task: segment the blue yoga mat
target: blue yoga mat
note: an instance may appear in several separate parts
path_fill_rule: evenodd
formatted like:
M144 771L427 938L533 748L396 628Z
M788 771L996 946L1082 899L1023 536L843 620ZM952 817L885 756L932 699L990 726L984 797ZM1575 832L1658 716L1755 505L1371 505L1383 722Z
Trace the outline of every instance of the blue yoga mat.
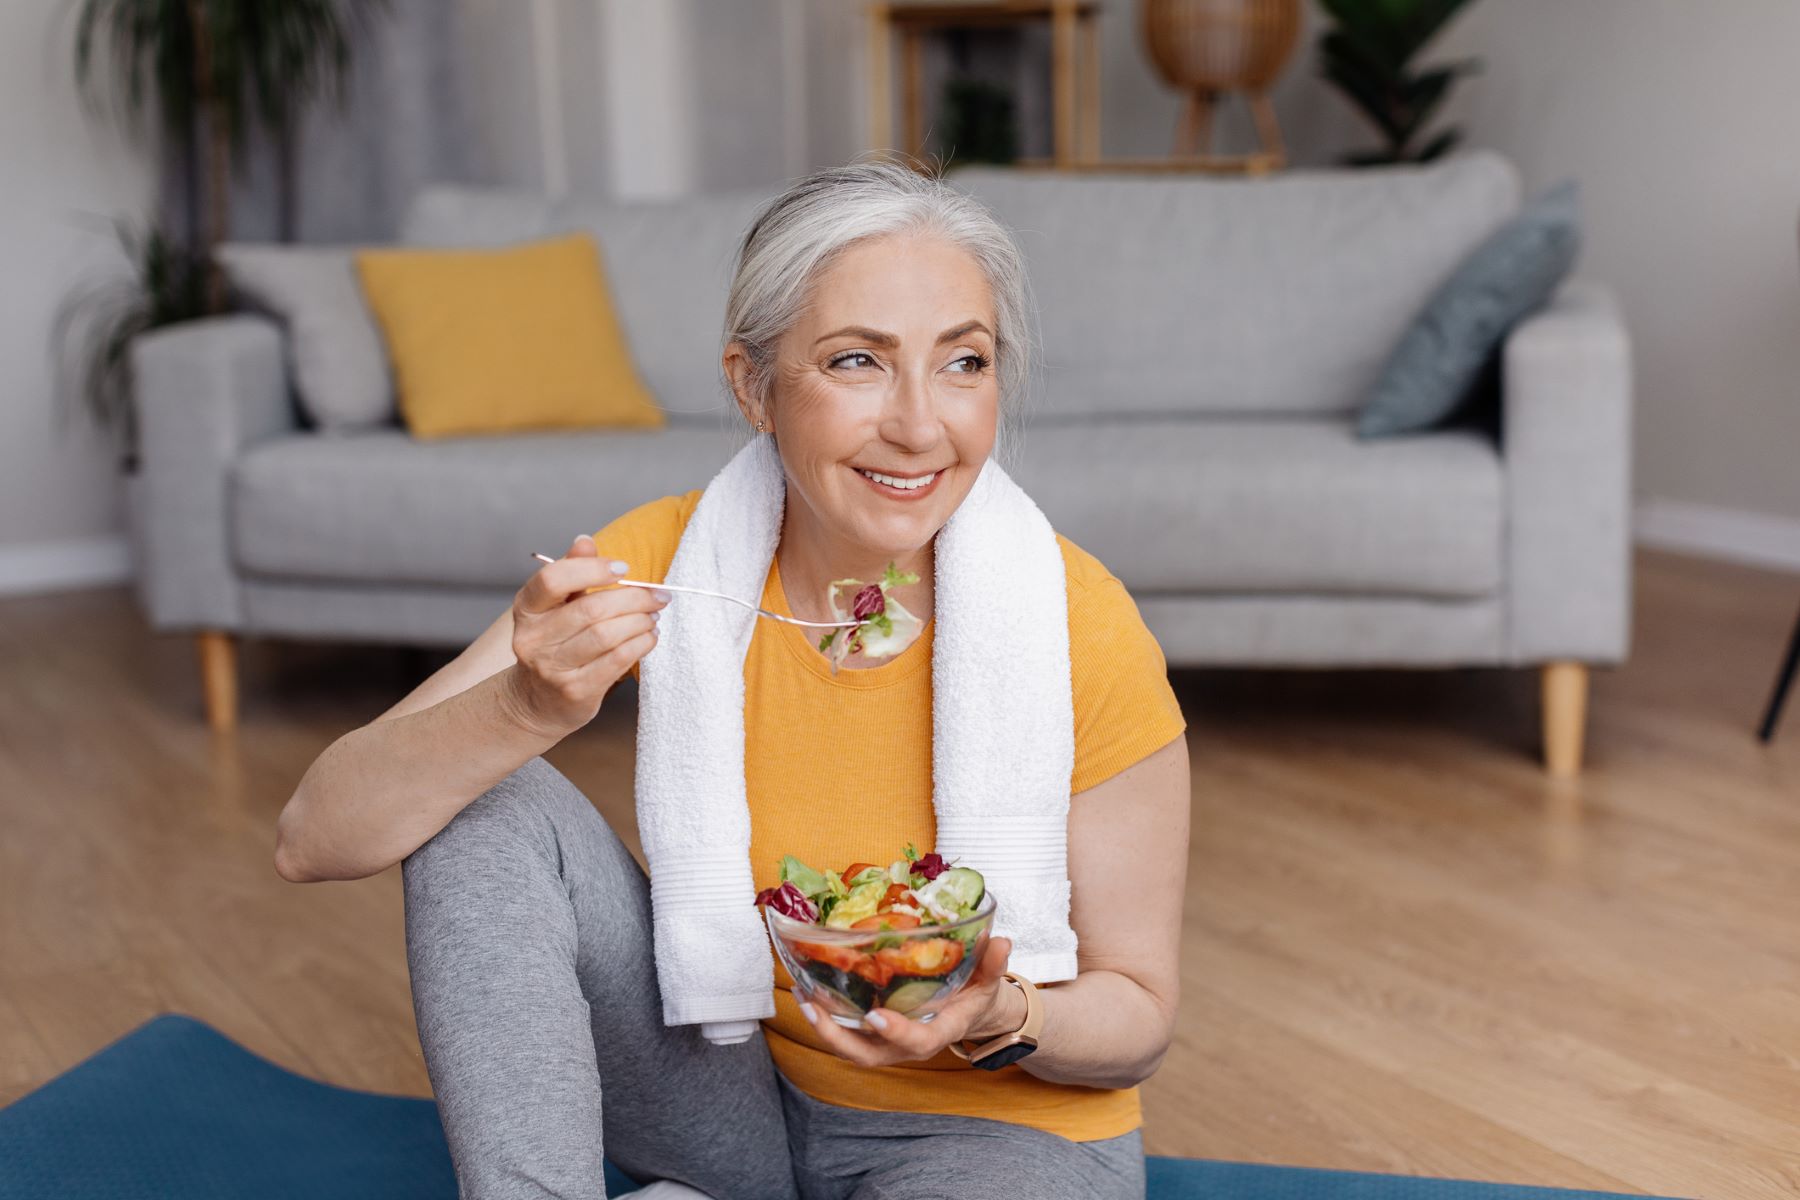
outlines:
M137 1198L308 1200L456 1200L456 1183L433 1101L351 1091L308 1080L265 1061L193 1018L166 1014L151 1021L0 1113L0 1200L133 1200ZM1154 1157L1149 1162L1149 1200L1601 1200L1607 1193ZM635 1186L608 1163L607 1184L611 1196L625 1195Z

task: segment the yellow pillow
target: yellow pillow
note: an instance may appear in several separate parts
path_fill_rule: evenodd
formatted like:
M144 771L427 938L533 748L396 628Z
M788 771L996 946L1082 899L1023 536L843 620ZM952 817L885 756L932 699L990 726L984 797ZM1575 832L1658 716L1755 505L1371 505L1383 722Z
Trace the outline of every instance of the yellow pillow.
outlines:
M409 430L419 438L557 428L662 426L665 419L637 375L607 292L598 247L589 235L577 234L497 249L386 249L358 252L356 264L369 305L382 330L395 375L400 412Z

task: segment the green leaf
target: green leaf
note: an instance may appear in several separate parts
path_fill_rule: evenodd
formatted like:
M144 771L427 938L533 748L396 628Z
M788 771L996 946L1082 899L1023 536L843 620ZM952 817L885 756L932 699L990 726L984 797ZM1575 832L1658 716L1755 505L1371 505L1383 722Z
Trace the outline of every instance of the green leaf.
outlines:
M782 882L792 883L810 899L816 900L822 896L838 894L838 888L833 885L829 874L815 870L791 854L783 857L777 875Z
M79 401L97 426L113 432L123 462L132 463L136 449L136 428L131 398L134 385L130 353L134 338L151 330L207 315L206 281L208 264L204 255L152 228L140 232L122 220L113 226L126 260L127 272L104 281L80 285L57 306L52 327L54 385L57 395Z
M120 127L135 134L149 115L159 116L164 136L182 153L193 151L205 117L221 122L230 147L241 148L258 127L277 134L314 101L328 97L342 105L354 42L376 18L391 11L391 0L80 0L75 23L74 67L78 86L96 111L112 100Z
M1336 23L1319 37L1320 72L1388 141L1385 149L1359 152L1346 158L1353 163L1379 163L1424 160L1428 151L1434 158L1455 142L1436 138L1416 155L1408 149L1444 103L1455 80L1480 69L1479 60L1465 59L1414 72L1409 64L1471 0L1320 0L1321 6Z
M1440 157L1456 145L1461 139L1462 130L1452 127L1442 131L1416 152L1415 161L1422 162L1430 162Z
M1402 161L1397 150L1391 147L1379 150L1347 152L1342 160L1346 165L1356 167L1366 167L1392 165Z

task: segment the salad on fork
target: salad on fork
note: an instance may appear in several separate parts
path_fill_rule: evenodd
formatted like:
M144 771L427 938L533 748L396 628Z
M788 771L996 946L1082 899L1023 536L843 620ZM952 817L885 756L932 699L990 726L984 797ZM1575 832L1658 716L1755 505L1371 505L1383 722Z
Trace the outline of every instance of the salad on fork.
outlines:
M867 583L857 579L836 580L829 586L828 603L836 620L859 622L853 628L832 631L821 637L818 646L831 662L834 673L851 654L860 653L872 658L890 657L902 651L916 639L923 627L923 621L890 595L891 589L919 583L919 576L913 572L900 572L890 561L881 580Z

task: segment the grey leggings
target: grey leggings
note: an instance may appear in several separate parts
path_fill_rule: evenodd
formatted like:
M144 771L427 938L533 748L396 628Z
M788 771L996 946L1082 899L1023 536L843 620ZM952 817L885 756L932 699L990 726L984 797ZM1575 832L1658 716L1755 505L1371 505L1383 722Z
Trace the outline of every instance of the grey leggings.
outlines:
M539 758L473 802L404 866L408 955L419 1034L464 1198L603 1197L602 1148L615 1164L640 1181L676 1179L722 1200L967 1197L999 1194L1099 1200L1144 1196L1144 1162L1139 1134L1083 1144L1027 1127L976 1118L853 1110L812 1100L778 1077L760 1031L745 1044L720 1048L703 1042L696 1029L663 1026L653 964L648 885L640 867L592 805L565 777Z

